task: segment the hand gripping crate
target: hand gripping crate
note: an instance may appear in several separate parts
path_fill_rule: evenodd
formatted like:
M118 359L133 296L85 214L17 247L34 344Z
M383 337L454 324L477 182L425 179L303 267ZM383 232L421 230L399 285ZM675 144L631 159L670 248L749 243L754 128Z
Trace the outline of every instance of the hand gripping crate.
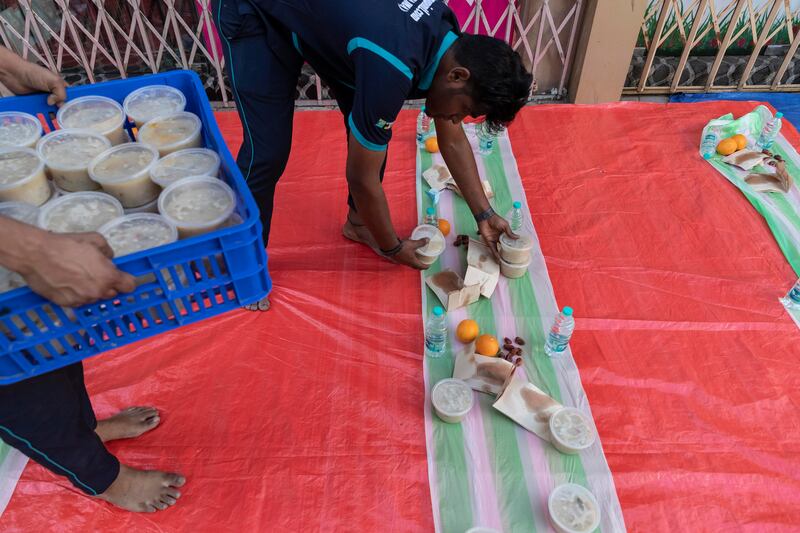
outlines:
M221 160L220 175L237 193L237 212L243 223L164 246L115 259L117 266L138 278L135 292L75 309L59 307L24 287L0 294L0 385L6 385L54 370L103 352L258 301L270 291L271 285L257 207L239 170L225 144L198 76L189 70L165 73L72 88L67 91L70 99L88 95L106 96L121 103L129 93L143 86L159 84L175 87L186 95L186 110L197 114L203 122L203 145L219 153ZM47 104L45 94L0 99L0 111L22 111L38 116L53 131L56 108ZM133 123L125 125L133 138Z

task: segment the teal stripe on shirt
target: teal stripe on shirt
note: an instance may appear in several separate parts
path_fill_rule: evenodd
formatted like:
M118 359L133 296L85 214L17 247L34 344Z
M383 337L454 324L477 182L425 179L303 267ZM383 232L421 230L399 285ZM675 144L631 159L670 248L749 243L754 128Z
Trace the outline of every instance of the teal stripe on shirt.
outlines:
M405 64L400 59L372 41L362 37L357 37L350 40L347 47L348 54L352 54L356 49L361 48L372 52L380 56L397 69L410 80L413 79L413 75L409 67Z
M430 65L426 67L422 74L418 87L421 90L426 90L430 88L435 74L437 70L442 57L449 49L458 38L458 36L453 32L447 32L433 61Z
M303 55L299 42L299 40L296 33L292 32L291 35L292 41L295 48L301 56Z
M388 147L385 145L381 145L368 141L361 133L357 128L352 118L352 113L348 117L348 122L350 129L352 133L360 144L369 150L376 151L385 151Z

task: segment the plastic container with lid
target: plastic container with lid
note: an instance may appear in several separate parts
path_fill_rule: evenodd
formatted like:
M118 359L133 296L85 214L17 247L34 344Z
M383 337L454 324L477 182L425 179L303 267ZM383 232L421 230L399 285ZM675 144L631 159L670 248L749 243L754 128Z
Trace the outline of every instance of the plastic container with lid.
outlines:
M423 264L430 265L434 263L437 259L445 250L445 239L442 233L437 227L427 224L423 224L415 228L411 235L411 240L417 240L425 238L429 239L428 244L416 250L416 255Z
M516 264L527 264L530 260L530 254L533 247L533 240L530 236L523 233L518 235L518 239L514 239L503 233L499 239L499 248L502 259L509 263Z
M158 213L158 198L156 197L155 199L148 203L141 206L129 208L124 208L124 214L149 213Z
M35 148L37 142L42 135L43 131L42 124L35 116L21 112L12 111L0 113L0 146L20 147Z
M150 176L153 181L164 188L181 178L195 176L218 176L220 165L220 158L216 152L206 148L192 148L174 152L159 160L150 171Z
M581 485L567 483L558 486L552 491L548 499L548 510L551 522L558 533L590 533L599 527L601 516L600 506L592 493Z
M41 208L38 219L39 227L58 233L76 233L97 231L100 227L114 219L123 215L123 209L117 198L101 192L80 192L68 194L54 200Z
M51 197L51 189L44 170L44 163L35 150L29 148L13 147L0 148L0 201L16 201L28 203L37 206L44 204Z
M549 420L550 435L552 444L560 451L566 454L577 454L593 445L596 439L596 432L591 421L582 411L571 407L563 407L552 415Z
M119 217L103 225L98 231L103 235L114 252L114 257L120 257L130 254L164 245L177 241L178 237L177 227L161 215L149 213L139 213Z
M446 378L436 383L432 390L431 399L435 412L439 418L448 423L460 423L472 408L474 404L474 398L472 389L462 380L453 378Z
M59 110L57 114L57 120L61 128L68 129L87 129L103 134L114 146L130 141L124 126L126 119L122 106L114 100L101 96L85 96L66 102Z
M139 142L152 146L158 150L161 158L177 151L192 148L197 148L201 146L201 138L202 122L197 116L189 112L180 112L167 116L163 116L155 118L146 123L139 131L138 138Z
M150 85L131 92L124 100L123 107L125 112L135 123L140 128L151 119L184 111L186 103L186 99L183 93L179 90L166 85Z
M510 263L501 258L500 263L500 270L503 276L510 279L515 279L524 276L527 271L531 261L530 255L525 263Z
M90 177L102 187L104 191L118 199L125 208L144 206L157 198L161 190L150 178L150 170L158 159L158 152L152 147L136 143L126 143L109 149L95 157L89 165L88 170Z
M64 129L52 132L43 137L37 144L37 151L45 163L47 171L58 188L66 192L92 191L98 189L99 185L90 178L88 171L89 163L98 155L111 147L111 142L104 136L90 130Z
M236 203L236 196L232 189L223 181L213 177L204 176L184 178L173 183L164 190L159 197L158 206L159 212L174 224L178 229L181 238L186 238L209 232L223 226L235 209Z
M30 204L22 202L15 202L0 202L0 216L4 216L27 224L36 225L40 208Z

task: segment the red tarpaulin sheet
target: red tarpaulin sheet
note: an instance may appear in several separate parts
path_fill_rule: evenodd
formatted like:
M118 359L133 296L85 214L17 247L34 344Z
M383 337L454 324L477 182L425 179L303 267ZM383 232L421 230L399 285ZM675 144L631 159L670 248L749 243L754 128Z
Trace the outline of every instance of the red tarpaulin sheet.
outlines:
M573 347L630 531L790 531L800 523L800 334L776 299L790 287L794 276L764 222L738 191L697 157L696 145L706 120L732 110L737 116L753 109L745 102L665 105L625 104L585 107L560 105L526 108L511 130L512 142L558 301L575 307L578 321ZM269 263L275 284L272 310L264 315L235 312L88 361L87 384L101 416L131 404L157 404L163 411L161 428L138 439L110 444L123 461L142 467L177 468L190 478L177 507L152 515L133 515L79 495L67 482L34 465L27 468L0 524L2 531L424 531L432 529L422 408L420 288L418 273L383 262L339 236L345 210L343 127L337 112L297 112L292 160L278 190ZM404 112L396 127L386 184L396 226L405 234L415 225L413 112ZM233 148L241 139L235 113L217 115ZM787 125L785 135L796 145L800 137Z

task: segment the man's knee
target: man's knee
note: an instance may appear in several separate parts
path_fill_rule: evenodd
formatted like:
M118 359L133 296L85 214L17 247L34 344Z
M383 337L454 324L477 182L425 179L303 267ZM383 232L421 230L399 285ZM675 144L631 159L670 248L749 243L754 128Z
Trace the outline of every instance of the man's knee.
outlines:
M256 138L251 139L246 136L244 142L237 158L237 163L252 189L255 184L261 188L275 184L285 170L289 158L291 145L291 138L286 141L280 141L271 143L257 142Z

